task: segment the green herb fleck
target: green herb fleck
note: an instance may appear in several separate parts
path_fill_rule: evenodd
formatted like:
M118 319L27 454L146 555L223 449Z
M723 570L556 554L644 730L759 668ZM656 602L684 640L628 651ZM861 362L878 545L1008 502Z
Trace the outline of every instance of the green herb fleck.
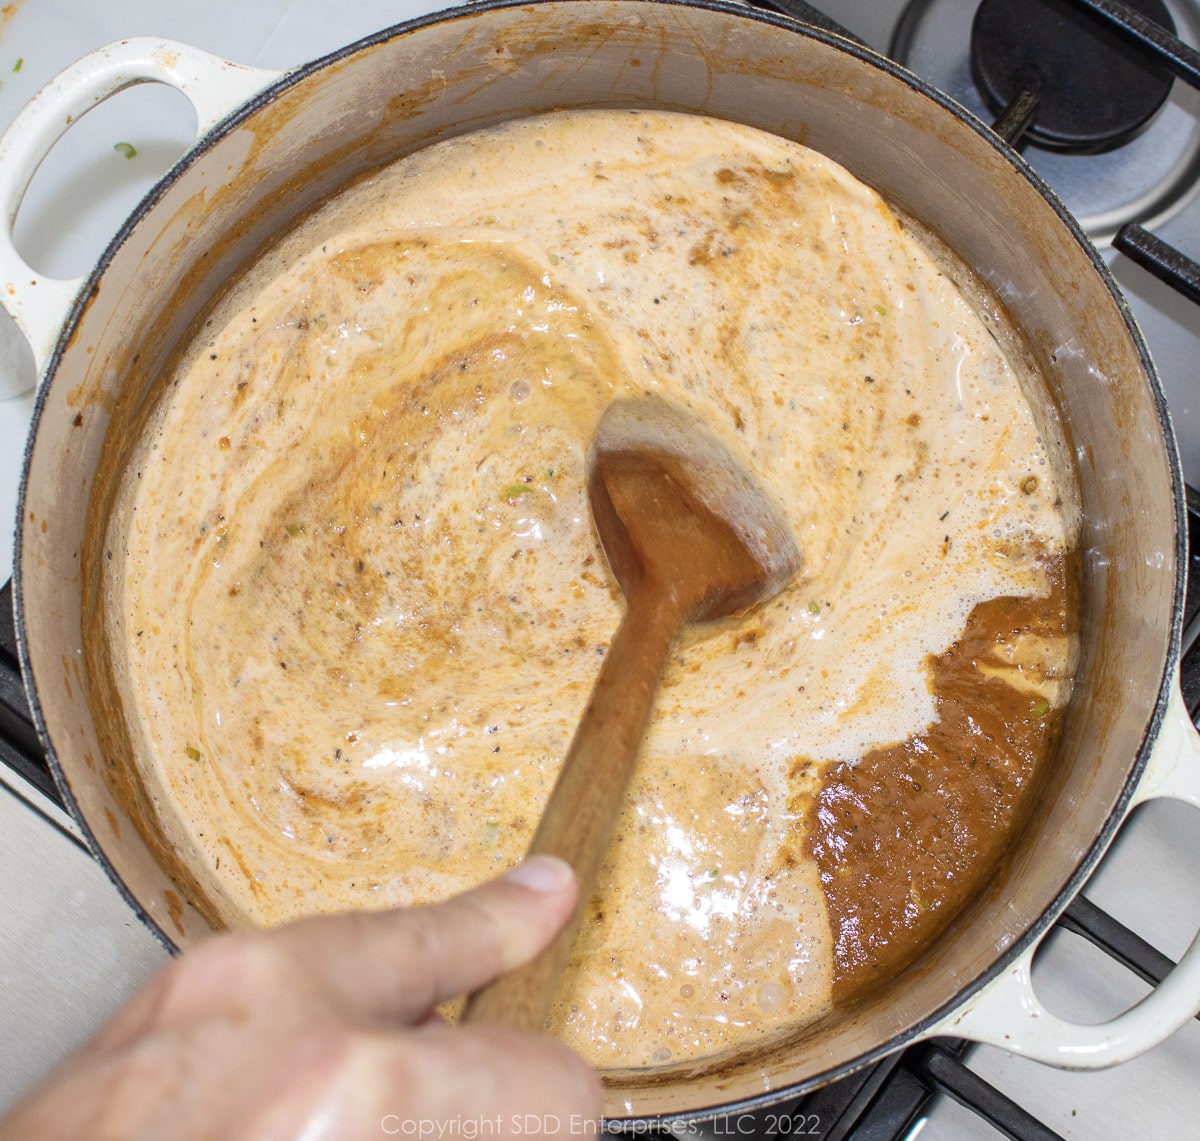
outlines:
M712 868L707 872L709 879L715 879L719 877L720 872L719 868Z
M876 314L882 317L887 315L888 311L886 307L881 304L876 304L871 306Z
M293 525L288 525L286 529L289 536L295 538L304 534L304 526L300 524L291 524Z
M23 66L24 61L23 57L19 57L13 66L12 71L15 73L19 73Z
M820 615L820 606L818 602L814 601L809 601L807 609L814 615Z
M1043 717L1050 711L1050 703L1046 698L1042 698L1034 702L1032 709L1033 716L1039 718Z
M113 149L122 155L127 159L131 159L135 157L137 153L136 148L131 144L127 142L119 142L115 144Z
M515 499L534 490L531 486L519 483L510 485L504 490L504 497L510 499Z
M499 822L494 820L489 820L485 822L483 830L483 847L488 848L494 848L498 845L499 831Z
M188 745L185 750L187 757L193 761L199 761L201 758L201 754L199 750L192 745Z
M547 469L547 478L556 478L556 468L551 467Z

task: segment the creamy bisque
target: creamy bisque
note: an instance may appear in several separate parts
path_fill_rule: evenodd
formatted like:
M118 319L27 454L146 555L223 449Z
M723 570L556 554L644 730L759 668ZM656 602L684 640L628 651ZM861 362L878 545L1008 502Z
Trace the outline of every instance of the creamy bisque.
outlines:
M274 924L305 913L438 900L510 867L524 852L623 606L588 516L582 459L595 421L614 396L651 389L698 410L750 466L793 524L805 566L779 597L743 616L686 632L671 658L630 797L552 1020L554 1030L601 1067L656 1065L711 1054L819 1016L833 1002L848 905L834 892L819 812L828 781L940 724L935 668L986 600L1012 599L1062 615L1061 564L1069 540L1052 453L990 328L881 200L830 160L784 139L698 116L620 112L557 113L437 144L352 187L291 234L221 304L172 378L126 478L108 531L111 636L122 650L119 683L143 781L156 792L167 840L210 877L206 888L229 924ZM1067 631L1043 615L1005 631L1005 610L972 668L1039 724L1067 697Z

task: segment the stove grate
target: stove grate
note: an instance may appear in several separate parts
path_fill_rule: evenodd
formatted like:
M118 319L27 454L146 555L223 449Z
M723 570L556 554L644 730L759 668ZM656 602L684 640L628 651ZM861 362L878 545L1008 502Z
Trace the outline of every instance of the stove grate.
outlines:
M1156 277L1193 302L1200 304L1200 264L1157 237L1136 223L1128 223L1119 230L1113 239L1113 246Z
M1143 50L1146 54L1191 85L1200 88L1200 53L1175 35L1120 0L1068 0L1073 4L1088 11L1115 33Z
M32 720L19 666L12 602L11 580L0 589L0 759L43 795L61 807L62 799L53 779Z

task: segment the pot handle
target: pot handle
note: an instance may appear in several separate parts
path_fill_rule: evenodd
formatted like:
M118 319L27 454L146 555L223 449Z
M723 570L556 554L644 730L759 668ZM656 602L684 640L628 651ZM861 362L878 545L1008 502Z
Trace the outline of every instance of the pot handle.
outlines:
M1052 1014L1042 1006L1033 989L1031 968L1036 945L1024 953L1016 962L928 1035L962 1037L996 1046L1014 1054L1068 1070L1093 1070L1123 1063L1158 1045L1200 1013L1200 934L1168 975L1150 994L1116 1018L1094 1025L1076 1024ZM1200 740L1176 683L1161 730L1153 747L1148 766L1130 807L1160 797L1174 797L1200 809Z
M198 138L234 109L281 77L282 72L239 65L185 44L161 38L143 37L116 42L91 52L58 74L22 109L0 139L0 301L29 344L38 376L43 374L64 323L79 294L86 277L63 280L40 275L25 262L13 245L12 229L20 204L36 171L57 141L79 117L121 90L142 82L159 82L175 88L189 99L197 116ZM14 396L30 387L27 371L0 368L0 400ZM0 341L7 331L0 326Z

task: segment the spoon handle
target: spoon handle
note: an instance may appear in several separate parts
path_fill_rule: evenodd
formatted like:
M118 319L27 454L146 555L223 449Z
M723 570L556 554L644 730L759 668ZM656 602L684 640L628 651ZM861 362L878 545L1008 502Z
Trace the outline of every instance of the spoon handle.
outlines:
M609 647L590 698L527 854L551 854L563 858L575 869L580 895L571 919L554 941L532 961L498 978L470 996L459 1022L498 1022L535 1030L542 1028L589 900L644 737L660 677L687 609L669 588L663 591L646 582L629 598L626 612Z

